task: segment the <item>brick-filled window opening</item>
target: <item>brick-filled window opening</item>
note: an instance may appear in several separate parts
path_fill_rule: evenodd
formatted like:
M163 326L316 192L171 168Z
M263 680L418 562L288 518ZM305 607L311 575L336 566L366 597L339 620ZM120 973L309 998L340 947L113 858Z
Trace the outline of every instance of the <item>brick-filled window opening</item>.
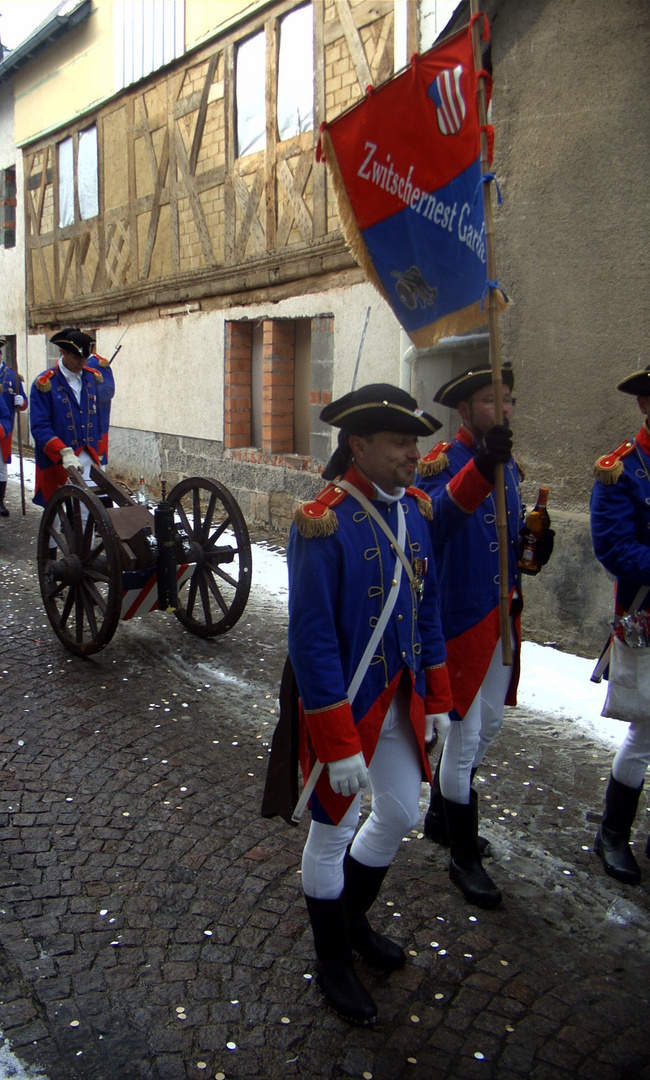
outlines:
M279 319L254 322L231 322L226 324L224 445L226 449L258 448L265 453L275 455L297 454L308 457L310 453L312 391L311 386L311 319Z
M16 208L17 204L16 193L16 181L15 166L2 170L2 186L0 192L0 227L2 246L6 248L14 248L16 241Z

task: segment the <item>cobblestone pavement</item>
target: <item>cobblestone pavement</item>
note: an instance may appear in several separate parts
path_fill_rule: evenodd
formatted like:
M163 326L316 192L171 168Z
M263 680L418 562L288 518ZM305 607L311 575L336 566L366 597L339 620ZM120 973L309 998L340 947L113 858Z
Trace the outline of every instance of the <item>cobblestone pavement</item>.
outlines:
M481 829L492 841L491 873L504 892L503 906L491 913L467 905L447 877L447 854L414 832L404 842L373 911L373 921L407 948L407 967L386 978L359 964L360 973L379 1005L380 1021L373 1029L351 1028L327 1009L314 980L312 943L300 888L299 865L307 823L294 830L258 816L285 642L286 614L282 604L254 586L244 617L228 635L211 641L192 637L169 615L154 614L121 626L105 651L86 662L69 656L55 639L41 606L35 565L36 509L21 518L16 484L10 483L11 518L0 522L0 702L0 1029L20 1059L52 1080L177 1080L188 1077L414 1080L569 1080L642 1080L650 1077L649 945L650 863L642 856L650 817L644 795L637 820L636 848L644 872L641 887L629 888L607 878L591 849L612 753L572 724L513 708L483 770L480 791Z

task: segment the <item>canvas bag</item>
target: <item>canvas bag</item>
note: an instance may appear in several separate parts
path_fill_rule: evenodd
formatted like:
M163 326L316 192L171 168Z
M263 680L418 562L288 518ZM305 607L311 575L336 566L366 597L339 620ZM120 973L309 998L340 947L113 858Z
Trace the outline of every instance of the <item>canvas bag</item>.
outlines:
M631 647L614 635L609 666L608 691L601 715L607 717L633 723L650 722L650 647Z

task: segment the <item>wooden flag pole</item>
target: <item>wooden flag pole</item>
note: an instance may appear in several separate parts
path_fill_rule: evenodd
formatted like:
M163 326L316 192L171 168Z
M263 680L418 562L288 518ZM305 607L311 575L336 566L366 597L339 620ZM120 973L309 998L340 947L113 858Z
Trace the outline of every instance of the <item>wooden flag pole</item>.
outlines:
M498 463L495 470L496 523L499 553L499 608L503 665L513 664L509 611L508 540L505 492L504 466ZM503 397L497 299L495 288L488 286L487 303L490 360L494 397L495 423L503 424ZM481 184L482 190L484 215L488 282L497 282L491 193L490 182ZM478 106L480 131L480 153L481 169L483 176L490 171L487 125L487 105L484 76L478 75ZM472 24L472 40L475 71L480 72L483 68L481 49L481 19L475 19ZM470 11L472 16L478 14L478 0L470 0Z

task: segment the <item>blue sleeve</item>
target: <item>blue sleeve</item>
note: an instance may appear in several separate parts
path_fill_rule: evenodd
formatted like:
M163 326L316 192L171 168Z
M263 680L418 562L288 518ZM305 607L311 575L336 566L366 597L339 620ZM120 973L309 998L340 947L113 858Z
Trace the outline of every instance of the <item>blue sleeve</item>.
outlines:
M612 575L640 584L650 584L650 508L640 489L636 491L636 485L627 464L617 483L603 484L599 479L595 482L591 493L590 514L592 540L596 558Z

